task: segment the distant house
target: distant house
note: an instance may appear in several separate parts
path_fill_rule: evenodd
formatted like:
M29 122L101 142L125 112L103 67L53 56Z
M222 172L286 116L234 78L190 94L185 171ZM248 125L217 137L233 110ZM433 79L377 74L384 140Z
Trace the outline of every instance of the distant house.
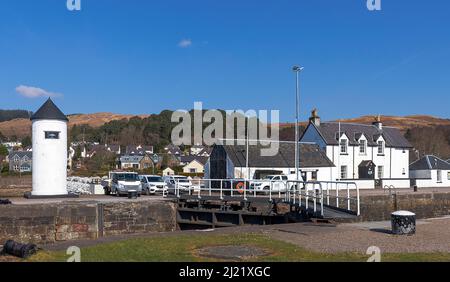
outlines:
M153 146L139 145L128 145L127 147L126 145L126 150L125 154L130 155L142 155L149 154L149 155L154 153L154 149Z
M205 178L210 179L229 179L240 178L261 179L266 175L275 174L296 175L295 166L295 143L280 143L278 153L274 156L261 156L262 145L250 145L247 153L246 146L240 145L215 145L208 162L205 166ZM332 171L335 166L318 145L301 143L300 146L300 172L301 178L305 181L329 181ZM247 168L247 154L248 156L248 171Z
M190 149L190 155L197 155L202 151L203 151L205 147L199 144L197 144L193 146Z
M83 149L81 155L84 158L92 158L96 154L99 152L109 152L119 155L121 154L121 150L120 145L106 145L108 144L103 145L97 144L99 145L92 145L90 146L90 150L86 151L86 147L83 147Z
M186 173L190 173L195 174L204 173L204 167L208 160L208 158L204 157L195 157L187 164L183 167L183 172Z
M171 155L177 156L178 157L182 155L182 152L180 148L179 147L172 144L170 144L164 148L165 153Z
M192 155L188 155L190 156L182 156L180 157L180 161L179 165L182 166L188 165L189 164L194 160L199 160L201 162L206 163L206 162L208 158L207 157L203 157Z
M137 170L141 170L148 169L153 167L153 162L150 156L148 155L125 155L120 157L120 168L125 170L132 169Z
M175 175L175 171L172 169L168 167L169 168L164 169L163 172L163 176L168 176Z
M22 143L20 142L6 142L2 143L5 147L10 148L15 148L22 147Z
M202 148L204 149L198 153L197 156L204 157L210 157L212 150L212 148L210 147L204 147L206 148Z
M8 157L9 161L9 170L13 172L32 172L32 152L24 151L14 151L16 152L11 152Z
M450 187L450 163L447 162L435 156L431 155L428 155L412 163L409 168L410 172L410 177L414 185L424 188L429 187Z

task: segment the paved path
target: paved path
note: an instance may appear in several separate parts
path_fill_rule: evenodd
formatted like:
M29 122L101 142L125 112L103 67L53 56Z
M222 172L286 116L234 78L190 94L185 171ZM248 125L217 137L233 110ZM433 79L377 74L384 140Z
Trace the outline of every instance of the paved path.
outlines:
M368 248L372 246L377 246L385 253L411 253L450 252L450 217L424 220L417 221L417 234L413 236L395 236L390 234L390 222L377 222L346 224L342 224L330 229L329 232L315 232L309 233L299 226L294 225L286 226L279 226L278 230L266 232L270 237L297 245L304 248L323 253L352 252L365 253Z

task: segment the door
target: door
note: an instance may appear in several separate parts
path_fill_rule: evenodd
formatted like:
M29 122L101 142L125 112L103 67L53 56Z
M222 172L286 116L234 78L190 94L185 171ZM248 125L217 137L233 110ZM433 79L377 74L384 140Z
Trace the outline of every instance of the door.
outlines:
M280 186L281 176L276 176L272 178L272 191L275 192L279 192L280 190Z

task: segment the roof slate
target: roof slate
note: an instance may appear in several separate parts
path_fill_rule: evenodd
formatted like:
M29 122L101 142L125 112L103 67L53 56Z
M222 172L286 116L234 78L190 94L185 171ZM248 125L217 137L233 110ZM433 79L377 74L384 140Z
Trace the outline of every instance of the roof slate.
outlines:
M260 145L249 145L249 167L270 167L291 168L295 167L295 143L280 143L279 151L277 155L269 157L265 156L261 156L261 151L264 147ZM325 167L334 167L334 165L320 148L318 145L301 143L300 146L300 167L306 168ZM246 145L215 145L218 146L223 146L228 156L236 167L246 167Z
M410 170L450 170L450 163L446 162L441 159L431 155L428 155L410 164Z
M50 98L38 109L38 111L32 115L30 119L33 120L54 120L69 121L67 117L53 102Z
M381 136L386 140L386 147L407 148L412 148L412 146L397 128L384 126L381 131L375 125L368 125L348 123L341 123L340 128L342 135L344 132L349 139L349 145L358 145L358 139L364 134L368 140L368 146L377 146L376 140ZM335 122L324 122L319 125L321 126L316 126L310 122L310 126L315 126L325 141L329 145L338 145L339 127L339 123Z

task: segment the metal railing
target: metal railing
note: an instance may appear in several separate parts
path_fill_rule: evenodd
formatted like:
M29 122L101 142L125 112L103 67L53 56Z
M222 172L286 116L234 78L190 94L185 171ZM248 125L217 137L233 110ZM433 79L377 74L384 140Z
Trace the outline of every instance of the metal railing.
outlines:
M312 181L282 180L255 180L233 179L196 179L189 182L181 182L177 181L170 187L168 193L163 195L166 197L173 196L179 198L183 195L193 196L199 199L206 197L215 197L223 201L226 197L237 198L246 201L252 198L264 198L270 201L276 199L295 204L303 205L307 209L311 209L316 213L320 207L322 217L325 205L355 212L359 217L360 213L360 193L356 183L352 182ZM343 202L347 208L341 207ZM353 203L355 208L351 208Z

